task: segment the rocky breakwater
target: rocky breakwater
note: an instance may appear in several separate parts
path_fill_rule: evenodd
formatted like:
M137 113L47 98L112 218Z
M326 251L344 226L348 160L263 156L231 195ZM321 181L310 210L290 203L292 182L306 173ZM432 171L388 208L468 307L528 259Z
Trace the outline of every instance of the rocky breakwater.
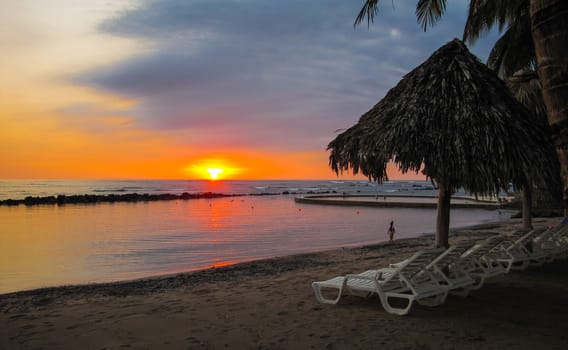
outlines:
M11 206L24 205L28 206L39 205L54 205L77 204L115 203L116 202L143 202L154 201L177 200L204 199L241 196L241 194L228 194L207 192L201 193L189 193L185 192L181 194L140 194L136 193L122 194L94 195L89 194L77 195L65 195L38 197L29 196L23 199L14 199L0 200L0 206Z

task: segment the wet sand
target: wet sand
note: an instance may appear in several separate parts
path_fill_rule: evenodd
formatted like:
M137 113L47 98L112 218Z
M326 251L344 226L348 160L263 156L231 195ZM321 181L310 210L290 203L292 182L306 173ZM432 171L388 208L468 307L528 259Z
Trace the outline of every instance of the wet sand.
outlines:
M408 316L390 315L382 309L378 298L345 297L339 305L325 305L317 303L311 288L311 282L349 273L356 273L403 260L415 251L433 245L432 235L371 246L286 257L166 277L118 283L54 288L0 295L0 349L267 349L565 349L568 342L568 262L564 260L495 278L466 298L449 297L446 303L434 308L415 305ZM453 232L450 242L466 239L481 239L496 232L511 232L520 226L518 221L496 225L488 225ZM552 225L557 219L537 219L535 226Z
M387 195L383 196L373 195L348 195L344 196L338 195L304 195L295 197L295 202L320 205L362 206L392 208L436 208L437 204L437 196L424 196L414 195L410 196L396 195ZM510 207L509 203L499 203L495 201L485 200L477 200L467 197L452 197L451 208L479 208L492 210L499 209L506 209Z

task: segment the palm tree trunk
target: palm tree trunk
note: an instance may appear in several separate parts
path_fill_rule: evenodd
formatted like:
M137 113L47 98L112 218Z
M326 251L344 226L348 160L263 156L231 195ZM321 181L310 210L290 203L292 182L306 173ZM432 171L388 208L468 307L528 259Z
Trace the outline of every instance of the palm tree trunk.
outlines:
M533 228L532 225L532 188L528 185L523 186L522 207L523 228L529 230Z
M439 183L438 194L437 214L436 227L436 232L435 241L436 247L449 247L449 233L450 213L451 195L451 191L446 188L443 183Z
M549 121L552 131L552 136L560 164L563 187L564 213L568 217L568 20L568 0L530 0L530 13L533 39L534 43L540 81L542 86L543 96L547 111Z

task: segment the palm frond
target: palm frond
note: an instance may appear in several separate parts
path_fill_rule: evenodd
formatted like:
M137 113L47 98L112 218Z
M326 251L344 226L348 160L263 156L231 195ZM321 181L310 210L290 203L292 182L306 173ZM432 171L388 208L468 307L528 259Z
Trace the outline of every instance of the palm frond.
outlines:
M487 62L488 67L494 70L502 79L505 75L503 62L505 61L505 56L509 51L510 38L511 32L507 31L496 41L488 57Z
M418 0L416 8L416 14L418 22L422 25L425 32L428 27L433 26L445 12L446 8L446 0Z
M380 0L366 0L365 3L361 9L354 23L354 27L360 24L365 20L366 20L368 25L375 20L374 19L374 18L378 11L378 7Z
M425 31L429 26L433 26L446 11L446 4L447 0L418 0L416 8L416 12L417 20ZM366 21L368 25L373 22L378 10L380 0L366 0L358 14L354 23L354 27L360 24L364 21Z
M496 15L495 4L496 6L496 1L490 0L470 0L467 19L463 35L463 40L471 44L488 32L494 23Z
M534 66L535 62L535 54L531 31L530 18L528 12L522 12L515 20L511 22L508 28L496 42L488 57L487 63L489 67L497 72L504 79L506 79L519 70L528 67Z
M470 44L474 43L481 37L488 33L494 26L498 26L500 33L513 22L519 18L524 11L528 13L529 5L529 0L470 0L468 10L468 14L465 27L464 26L463 40Z

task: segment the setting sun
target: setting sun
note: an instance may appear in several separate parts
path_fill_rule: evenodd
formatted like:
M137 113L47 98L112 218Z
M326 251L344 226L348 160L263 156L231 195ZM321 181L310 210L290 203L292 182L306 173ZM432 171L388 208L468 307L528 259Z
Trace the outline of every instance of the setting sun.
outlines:
M206 158L195 161L195 164L186 168L187 173L192 175L191 176L197 179L220 180L232 179L243 171L241 168L236 166L231 162L219 157L214 158Z
M223 169L219 168L207 168L206 170L209 175L209 177L211 180L215 180L219 179L219 176L223 173Z

